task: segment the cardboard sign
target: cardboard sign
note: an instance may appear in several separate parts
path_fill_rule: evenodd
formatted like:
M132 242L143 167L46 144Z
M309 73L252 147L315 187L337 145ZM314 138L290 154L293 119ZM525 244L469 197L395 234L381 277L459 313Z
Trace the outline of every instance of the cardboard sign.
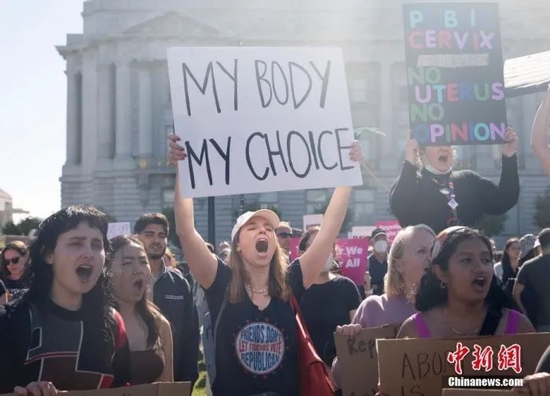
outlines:
M179 382L177 383L158 383L134 386L124 387L109 389L82 391L71 391L63 392L63 396L187 396L191 394L191 384L188 382ZM4 396L16 396L16 394L5 394Z
M357 285L363 284L363 277L368 267L368 251L369 241L364 238L358 238L354 239L341 239L337 240L337 259L340 264L342 275L349 278Z
M378 389L378 356L376 346L376 340L382 338L395 338L401 326L400 324L394 324L382 327L363 329L357 336L351 337L335 334L335 341L337 353L339 370L343 392L343 396L374 396Z
M117 222L115 223L109 223L108 226L108 230L107 235L109 240L110 239L120 235L128 235L132 234L131 229L130 223L128 222Z
M303 228L304 232L308 230L308 229L312 227L321 226L323 219L323 214L309 214L303 216Z
M182 192L185 197L199 197L358 185L362 184L360 166L349 161L348 152L354 136L342 51L336 48L191 47L168 49L168 64L175 131L181 138L188 157L179 163Z
M376 223L376 227L382 229L387 233L388 237L388 242L389 244L393 243L393 242L395 238L398 233L402 228L399 224L398 220L390 220L386 221L379 221Z
M494 3L453 3L435 4L404 4L405 51L408 86L410 127L414 138L422 145L443 145L504 144L507 125L502 53L500 35L498 5Z
M447 389L443 389L442 396L481 396L485 395L492 396L511 396L516 395L509 390L504 390L482 389L453 389L449 388Z
M550 342L550 333L527 334L472 338L464 339L416 339L378 340L377 344L381 393L385 395L422 395L427 396L440 395L443 388L448 388L448 378L457 376L464 377L472 376L479 377L500 377L521 378L533 373L540 358ZM492 361L493 368L488 372L482 367L476 371L472 366L476 349L475 344L484 349L489 346L492 351ZM504 370L498 370L501 359L512 354L500 352L516 346L520 347L520 370L519 374L511 368ZM462 374L457 374L455 365L448 362L449 353L457 351L457 342L461 342L470 352L464 356L460 367Z

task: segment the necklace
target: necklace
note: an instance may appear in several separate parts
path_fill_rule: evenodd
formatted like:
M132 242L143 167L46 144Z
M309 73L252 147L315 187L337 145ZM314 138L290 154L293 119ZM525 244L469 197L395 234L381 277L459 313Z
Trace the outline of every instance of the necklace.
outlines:
M254 294L266 294L268 290L268 287L265 288L261 290L256 290L251 287L252 286L246 285L245 284L245 288L249 291Z
M471 332L462 332L454 328L451 324L446 317L445 312L445 311L442 307L442 316L445 322L455 334L462 336L466 336L477 335L482 327L477 328Z

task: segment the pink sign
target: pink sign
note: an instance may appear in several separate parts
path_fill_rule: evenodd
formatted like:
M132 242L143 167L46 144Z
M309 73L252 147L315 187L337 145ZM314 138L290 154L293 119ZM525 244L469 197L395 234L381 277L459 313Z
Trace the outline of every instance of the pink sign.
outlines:
M354 238L352 239L337 239L336 244L337 248L335 257L341 266L342 275L348 277L358 285L362 284L364 274L368 269L368 254L369 240L366 238ZM300 238L291 238L290 251L291 259L293 260L299 257L299 242Z
M379 221L376 223L376 227L379 228L383 229L388 235L388 243L392 243L396 236L398 232L402 229L397 220L389 220L387 221Z
M342 275L349 278L357 285L363 284L363 278L368 266L368 253L369 241L365 238L355 238L353 239L339 239L336 241L337 247L337 253L336 257L339 263L340 263Z

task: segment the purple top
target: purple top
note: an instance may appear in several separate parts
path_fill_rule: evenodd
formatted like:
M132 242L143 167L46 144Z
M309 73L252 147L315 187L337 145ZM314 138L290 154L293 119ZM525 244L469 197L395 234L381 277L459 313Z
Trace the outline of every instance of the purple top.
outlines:
M403 322L408 318L417 312L413 304L403 297L389 297L385 294L379 296L373 295L364 300L358 308L352 322L354 324L359 324L364 328L375 328L390 324L398 324Z
M403 297L389 297L385 294L380 296L372 295L367 298L361 303L356 312L351 324L360 324L362 328L374 328L381 327L385 325L396 324L402 323L408 318L417 312L413 303L409 302ZM338 361L336 357L333 362L332 368L333 376L339 388L341 385L339 376Z
M519 324L520 314L518 311L513 310L509 310L505 332L506 335L510 335L517 334ZM413 319L417 327L419 338L432 338L431 333L421 312L413 315Z

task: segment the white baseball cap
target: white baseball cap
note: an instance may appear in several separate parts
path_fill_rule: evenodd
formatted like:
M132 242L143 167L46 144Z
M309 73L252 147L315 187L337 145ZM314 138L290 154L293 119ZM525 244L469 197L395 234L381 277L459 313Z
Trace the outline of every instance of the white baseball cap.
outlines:
M278 227L280 220L277 214L271 210L265 209L261 209L257 211L249 211L239 216L232 230L231 235L232 242L238 232L251 218L256 217L261 217L267 220L274 229Z

